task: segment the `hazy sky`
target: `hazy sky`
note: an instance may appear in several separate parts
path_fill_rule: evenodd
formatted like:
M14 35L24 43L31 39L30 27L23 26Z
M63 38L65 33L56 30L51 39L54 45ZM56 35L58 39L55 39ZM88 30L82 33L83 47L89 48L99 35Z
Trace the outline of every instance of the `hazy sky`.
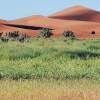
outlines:
M77 5L81 5L92 8L96 10L100 11L100 0L0 0L0 19L5 19L9 20L18 18L26 16L30 16L35 14L38 15L49 15L56 12L56 11L63 10L65 8L67 8L71 6Z

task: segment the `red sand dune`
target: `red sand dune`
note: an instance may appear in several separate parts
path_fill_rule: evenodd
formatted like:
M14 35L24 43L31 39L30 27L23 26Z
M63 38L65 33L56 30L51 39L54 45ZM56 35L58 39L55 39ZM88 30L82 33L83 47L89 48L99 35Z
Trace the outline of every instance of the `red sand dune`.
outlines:
M73 6L75 7L68 8L62 11L56 13L48 17L53 18L61 19L70 20L74 20L87 21L100 22L100 12L90 9L86 7L80 6Z
M100 38L100 23L93 22L81 21L66 20L54 19L46 17L36 16L30 16L32 17L27 17L25 18L12 21L11 21L8 23L14 24L21 25L19 24L26 25L35 26L39 26L46 27L54 29L53 33L54 33L55 36L61 36L64 31L67 30L71 30L75 32L78 39L79 38L84 38L82 39L87 38L94 38L92 37ZM96 33L93 37L90 33L93 31L97 32Z
M64 31L70 30L74 32L75 32L76 37L80 39L98 38L100 38L100 23L94 22L92 21L94 20L96 20L96 19L95 19L97 16L92 17L94 18L90 17L92 18L89 21L89 19L87 16L87 18L88 21L84 21L85 18L86 20L86 17L83 18L83 20L82 21L76 20L66 20L51 18L46 17L42 16L29 16L31 17L27 17L19 19L13 20L8 22L9 24L22 25L32 26L45 27L55 29L53 30L54 36L61 36ZM3 25L1 29L0 28L0 33L1 31L5 32L10 31L14 31L16 30L22 32L31 36L36 36L38 34L37 31L26 29L16 28L12 27L8 27ZM79 9L81 11L80 9L82 8L83 9L83 7L76 7L76 8L74 7L74 11L78 12L76 11ZM94 31L97 33L94 35L92 35L91 32ZM68 12L73 11L73 10L70 10L73 8L69 9L68 8ZM85 14L83 11L84 16L85 16L86 12ZM84 8L85 9L87 10L87 8ZM75 14L75 12L72 13ZM89 11L91 11L90 9ZM98 20L100 17L99 18L97 20Z
M28 29L24 29L11 27L6 26L2 25L0 27L0 33L2 33L3 31L4 34L8 32L11 32L18 31L23 34L25 34L32 37L37 36L38 32L38 31Z
M5 20L1 20L0 18L0 24L2 24L9 23Z

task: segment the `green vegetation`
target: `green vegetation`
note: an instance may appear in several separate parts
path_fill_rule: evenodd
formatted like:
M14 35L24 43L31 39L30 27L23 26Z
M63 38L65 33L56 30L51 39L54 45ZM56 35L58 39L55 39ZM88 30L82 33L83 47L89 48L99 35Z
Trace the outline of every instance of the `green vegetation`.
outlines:
M47 28L43 28L40 32L40 37L49 38L53 35L52 31L51 30Z
M75 37L74 32L70 31L64 31L63 36L70 39L75 39Z
M37 38L33 38L35 39L31 39L27 42L22 43L15 41L8 41L7 43L0 41L0 79L11 79L15 80L22 79L45 79L49 80L52 79L57 80L76 79L85 79L100 80L100 40L86 40L80 41L76 40L72 41L73 40L67 40L63 38L56 39L54 38L47 39Z
M11 32L5 33L3 35L3 32L0 38L2 42L8 42L9 40L14 41L24 42L27 38L28 38L30 37L25 34L17 32L19 31L13 31L15 32Z

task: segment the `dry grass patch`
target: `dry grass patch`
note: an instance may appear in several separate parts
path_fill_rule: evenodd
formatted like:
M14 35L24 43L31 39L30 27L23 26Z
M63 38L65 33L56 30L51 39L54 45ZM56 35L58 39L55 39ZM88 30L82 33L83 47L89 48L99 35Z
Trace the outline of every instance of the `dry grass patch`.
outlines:
M60 81L48 80L50 81L44 80L39 80L23 81L18 81L2 80L4 81L0 81L0 100L100 100L100 84L99 84L100 82L91 80L74 80Z

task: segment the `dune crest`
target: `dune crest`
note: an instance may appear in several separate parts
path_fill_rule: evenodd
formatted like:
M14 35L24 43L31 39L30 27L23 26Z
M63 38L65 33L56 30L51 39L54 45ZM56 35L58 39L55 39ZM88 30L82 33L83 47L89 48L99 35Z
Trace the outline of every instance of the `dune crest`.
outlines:
M65 9L62 11L56 13L48 17L53 18L68 20L75 20L86 21L99 22L100 22L100 12L98 11L96 11L92 9L82 6L76 6L72 7Z
M9 23L5 20L0 19L0 24L2 24Z

